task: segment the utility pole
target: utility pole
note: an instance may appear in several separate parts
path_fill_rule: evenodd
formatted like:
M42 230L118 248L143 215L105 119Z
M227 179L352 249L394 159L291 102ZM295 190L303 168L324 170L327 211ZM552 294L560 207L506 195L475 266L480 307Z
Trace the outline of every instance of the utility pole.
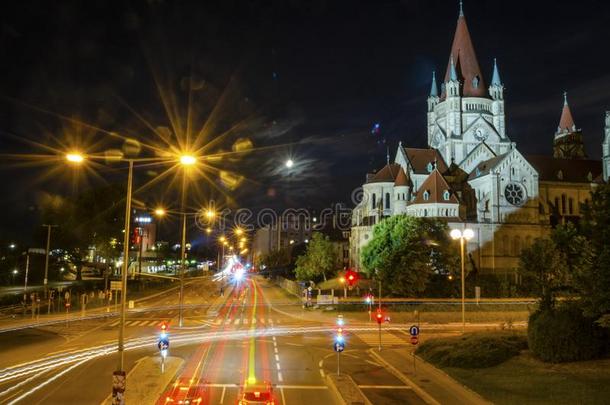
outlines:
M48 299L48 279L49 257L50 251L51 229L58 226L54 225L43 224L42 226L47 228L47 239L45 257L45 261L44 280L43 285L44 283L44 289L45 299ZM50 301L49 306L50 308Z

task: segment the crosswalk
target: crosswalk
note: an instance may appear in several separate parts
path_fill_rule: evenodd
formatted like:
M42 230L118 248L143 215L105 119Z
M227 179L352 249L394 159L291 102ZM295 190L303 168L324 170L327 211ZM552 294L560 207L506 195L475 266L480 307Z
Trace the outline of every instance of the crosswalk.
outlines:
M152 320L147 320L149 319L145 320L128 320L125 322L125 326L128 327L149 327L156 326L160 327L164 322L164 321L158 319ZM121 320L117 320L112 323L108 326L113 327L118 326Z
M382 346L387 345L404 345L408 343L406 340L395 334L391 332L386 331L382 331L381 336L381 342ZM366 344L370 346L379 346L379 336L378 332L352 332L356 336Z
M250 319L251 318L235 318L217 319L212 323L217 326L222 325L231 325L235 326L244 325L261 325L272 326L275 324L280 324L281 322L279 319L275 320L268 318L259 318L255 317Z

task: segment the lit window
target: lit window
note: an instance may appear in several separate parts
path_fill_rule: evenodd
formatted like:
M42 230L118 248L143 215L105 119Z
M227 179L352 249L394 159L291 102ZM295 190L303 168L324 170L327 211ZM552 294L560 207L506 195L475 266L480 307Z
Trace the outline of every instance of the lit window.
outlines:
M431 173L433 171L434 167L432 163L430 161L427 165L427 169L428 173Z
M450 199L450 194L448 190L445 190L443 194L443 198L446 202L447 201Z
M428 201L430 197L430 194L426 189L423 194L423 197L424 201Z

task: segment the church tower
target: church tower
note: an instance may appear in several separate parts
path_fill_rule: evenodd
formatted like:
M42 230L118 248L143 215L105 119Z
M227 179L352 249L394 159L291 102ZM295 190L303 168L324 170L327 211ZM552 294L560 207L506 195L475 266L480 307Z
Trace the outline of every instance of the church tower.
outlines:
M564 91L564 103L558 127L554 137L553 148L553 155L555 158L572 159L583 159L587 157L584 149L583 139L581 130L576 128L570 108L567 99L567 93Z
M602 144L602 164L604 167L604 181L607 183L610 179L610 111L606 111L606 125L604 128L604 141Z
M491 85L487 88L482 74L466 22L461 1L459 14L446 72L439 94L434 75L430 94L428 98L428 143L431 148L438 149L447 163L452 162L462 167L469 153L483 142L498 155L507 152L511 149L511 143L506 135L503 91L504 87L501 81L497 64L494 62Z

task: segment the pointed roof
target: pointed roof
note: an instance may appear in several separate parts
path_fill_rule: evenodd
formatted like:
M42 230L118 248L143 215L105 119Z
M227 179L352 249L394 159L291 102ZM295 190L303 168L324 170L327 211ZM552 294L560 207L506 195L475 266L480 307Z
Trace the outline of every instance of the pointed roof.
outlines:
M492 78L491 82L491 86L502 86L502 85L498 69L497 64L496 58L494 58L494 64Z
M390 163L383 167L380 171L373 175L372 179L369 180L368 183L385 182L394 182L401 168L399 164L394 163Z
M417 192L415 199L412 204L421 204L444 203L460 204L456 196L455 196L447 182L443 177L438 169L435 169L425 180ZM449 191L449 199L445 201L444 196L445 191ZM429 198L425 201L424 196L425 191L429 193Z
M557 133L568 132L572 132L576 131L576 128L571 112L567 99L567 92L564 92L564 103L557 132Z
M406 173L405 172L401 166L396 177L394 185L395 187L404 186L409 186L411 185L410 180Z
M451 61L453 58L458 79L463 82L463 95L467 97L486 97L487 93L486 88L469 32L460 1L460 13L458 20L446 73L444 82L448 82L451 74ZM474 77L478 77L476 88L473 82Z
M446 171L448 167L441 154L437 149L402 148L412 169L415 174L427 174L431 172L428 169L428 164L431 163L442 172Z
M428 94L432 97L438 97L438 89L435 75L435 71L433 71L432 74L432 80L430 94Z
M450 61L450 70L449 75L450 81L458 81L457 71L456 70L453 56L451 56Z

